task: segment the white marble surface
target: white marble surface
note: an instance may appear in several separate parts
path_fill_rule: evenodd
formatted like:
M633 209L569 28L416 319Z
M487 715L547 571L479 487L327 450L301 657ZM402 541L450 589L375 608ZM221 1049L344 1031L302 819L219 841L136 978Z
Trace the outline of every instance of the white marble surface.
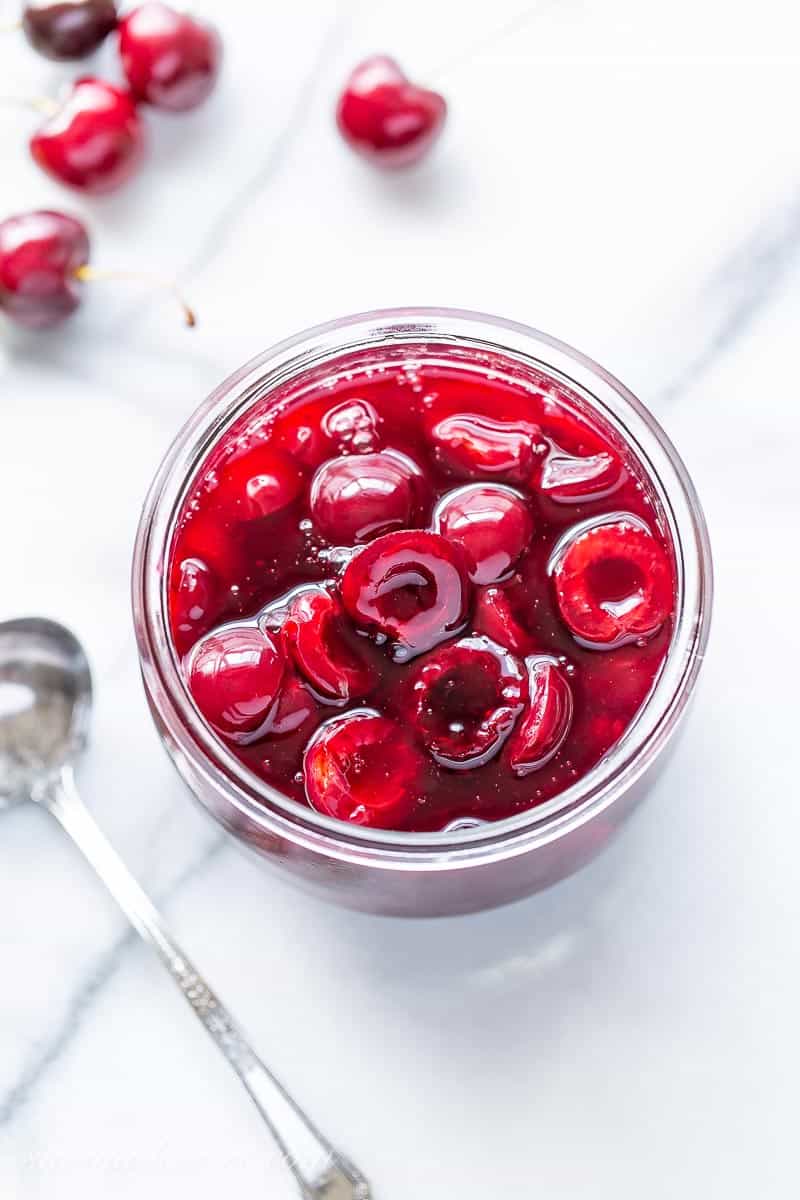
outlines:
M78 318L55 335L33 337L0 328L0 505L3 557L0 617L43 612L71 623L90 648L98 687L94 742L80 780L89 805L278 1073L373 1180L376 1198L517 1196L673 1200L674 1196L783 1200L795 1191L800 802L797 782L800 402L794 370L800 312L800 81L796 5L578 0L265 4L258 0L212 3L229 47L223 88L206 110L186 119L153 119L151 164L122 196L85 205L50 185L25 158L26 115L0 109L1 214L45 204L73 208L91 221L97 266L150 263L181 275L202 320L191 335L164 299L98 285ZM608 853L579 876L528 902L477 917L418 923L355 916L300 897L241 857L193 807L156 742L139 685L128 604L128 565L139 503L166 442L206 392L244 359L291 331L346 312L406 303L450 304L504 314L555 333L606 363L652 406L682 450L707 508L717 562L718 601L704 688L679 751L645 808ZM292 1182L243 1093L82 862L42 812L0 813L0 1193L4 1200L294 1195ZM332 99L350 65L371 50L387 51L449 95L452 121L434 157L416 173L384 178L353 159L331 128ZM46 88L62 76L12 38L0 40L3 91Z

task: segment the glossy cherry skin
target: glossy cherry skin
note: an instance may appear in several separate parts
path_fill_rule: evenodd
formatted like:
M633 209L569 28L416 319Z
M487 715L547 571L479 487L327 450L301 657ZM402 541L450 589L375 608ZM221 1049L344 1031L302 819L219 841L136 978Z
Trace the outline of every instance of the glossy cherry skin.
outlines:
M557 602L562 619L575 637L585 645L599 649L616 646L653 635L670 615L674 601L671 568L663 547L636 518L578 528L555 553L551 567Z
M527 681L519 660L485 637L467 637L434 651L417 665L410 680L410 721L438 764L452 769L463 770L484 765L496 755L511 732L525 702L527 694Z
M160 2L142 3L119 21L119 47L123 68L132 92L137 99L162 109L177 112L193 109L206 99L216 84L222 60L222 42L215 28L185 13L179 12Z
M228 523L249 522L275 516L283 511L299 497L304 485L303 474L288 456L265 445L258 445L227 462L220 468L218 485L211 494L210 507Z
M403 727L389 718L363 710L345 715L323 725L311 740L304 755L303 770L307 797L312 807L323 814L360 825L384 828L396 827L407 820L421 796L426 773L425 760Z
M77 219L58 212L41 210L17 215L0 222L0 309L16 322L29 328L42 329L55 326L75 311L81 300L81 286L75 272L87 263L89 256L89 240L85 227Z
M30 140L30 149L34 160L57 181L85 193L102 194L116 190L132 176L141 162L144 150L144 129L130 93L96 78L87 76L76 81L68 97L56 113L47 119Z
M483 479L514 484L525 484L529 482L544 447L539 427L531 422L523 421L507 422L476 414L462 413L445 417L434 424L430 432L435 458L444 469L461 478Z
M185 653L210 626L216 615L215 611L219 598L219 587L217 577L207 564L199 558L185 558L173 573L170 583L170 606L172 617L172 627L177 649L180 654Z
M37 52L52 60L65 61L80 59L92 53L117 26L117 14L115 0L28 0L23 9L22 28L28 41Z
M553 758L566 739L573 718L573 698L569 683L555 661L546 657L534 657L527 661L529 699L524 713L509 744L509 763L516 776L524 776L540 768Z
M510 597L509 590L503 586L492 585L476 589L474 614L472 624L475 632L484 635L513 653L523 657L534 652L536 645L534 638L519 618Z
M529 545L533 532L533 521L529 506L519 494L504 486L476 484L458 489L442 498L434 513L434 527L443 535L463 548L469 561L472 582L483 585L494 583L507 577Z
M338 703L365 699L374 685L374 677L368 663L358 648L354 634L348 628L339 600L324 588L305 588L300 591L290 605L283 627L283 636L297 668L321 698Z
M311 407L305 406L280 414L274 422L272 437L276 446L306 468L316 470L329 458L342 454L368 454L379 450L382 445L381 429L383 422L376 410L368 401L355 397L335 405L317 404Z
M538 487L541 493L557 503L572 504L609 497L624 482L625 476L621 461L614 455L604 450L594 455L583 457L572 456L562 452L556 452L549 456L543 465Z
M255 625L229 625L208 634L198 642L190 654L187 665L187 679L190 692L201 713L217 732L234 741L244 740L266 728L276 706L285 669L285 659L280 647L271 635Z
M387 534L370 543L352 558L345 569L341 584L342 601L357 628L391 639L395 661L401 662L430 649L463 628L469 612L470 588L466 559L461 549L438 534L425 531L402 531Z
M289 663L287 663L282 683L277 707L270 719L267 737L271 739L290 736L297 733L308 725L318 710L318 704L307 686L300 678Z
M404 455L389 450L373 454L350 455L328 460L317 472L312 483L310 498L312 518L316 526L328 541L341 545L351 545L368 541L381 534L416 524L417 496L424 484L418 467Z
M345 140L359 154L378 165L392 168L410 165L420 160L429 150L442 131L447 113L446 101L439 93L421 88L411 83L394 60L385 56L375 56L365 60L354 69L340 97L337 109L337 124Z

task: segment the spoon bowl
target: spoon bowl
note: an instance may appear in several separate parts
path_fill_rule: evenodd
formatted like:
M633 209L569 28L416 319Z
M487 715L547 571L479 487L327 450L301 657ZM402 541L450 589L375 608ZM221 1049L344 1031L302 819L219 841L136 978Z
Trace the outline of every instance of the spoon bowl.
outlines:
M0 622L0 808L28 799L40 799L46 786L70 763L78 757L86 745L92 698L92 682L88 661L80 643L67 628L50 619L34 617Z
M369 1200L370 1190L362 1174L325 1139L255 1053L232 1017L166 928L163 919L93 821L78 794L72 767L87 743L93 688L88 660L77 638L65 627L49 619L34 617L0 622L0 810L25 800L36 800L49 810L90 862L141 936L155 949L178 988L252 1098L294 1174L303 1200Z

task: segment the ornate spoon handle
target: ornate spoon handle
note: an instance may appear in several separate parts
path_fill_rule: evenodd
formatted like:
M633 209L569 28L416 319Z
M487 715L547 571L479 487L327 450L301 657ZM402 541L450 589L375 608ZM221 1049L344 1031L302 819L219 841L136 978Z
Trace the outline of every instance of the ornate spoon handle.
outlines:
M295 1177L305 1200L371 1200L368 1185L360 1173L323 1138L273 1075L258 1058L229 1013L172 938L157 910L94 822L80 799L71 769L66 768L42 800L88 860L139 934L155 948L193 1011L243 1083L271 1131Z

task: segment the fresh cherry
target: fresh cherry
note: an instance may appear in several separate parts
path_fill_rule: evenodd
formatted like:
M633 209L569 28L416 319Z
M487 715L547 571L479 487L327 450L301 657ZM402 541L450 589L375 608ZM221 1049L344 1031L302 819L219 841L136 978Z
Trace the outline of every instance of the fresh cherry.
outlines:
M512 599L513 587L493 586L477 588L473 624L475 632L483 635L517 655L524 657L535 651L535 640L518 617Z
M221 465L218 472L219 478L218 485L211 494L210 508L229 524L257 521L280 514L299 497L304 485L302 472L288 456L261 443Z
M205 562L198 558L186 558L177 565L170 582L170 603L173 633L179 654L185 653L209 627L215 617L219 590L216 576Z
M495 485L473 484L447 494L439 503L434 514L434 527L443 535L463 548L470 563L470 578L477 584L492 584L506 577L529 545L533 531L533 522L529 507L521 496L509 488Z
M605 498L611 495L624 481L625 475L621 462L615 455L602 451L590 456L577 457L556 450L544 462L538 486L541 493L558 503L578 503Z
M42 329L56 325L75 311L81 300L81 287L78 272L86 265L89 255L89 241L85 226L75 218L53 211L40 210L17 215L0 222L0 308L14 321L29 328Z
M636 518L624 519L580 527L568 535L553 557L551 568L559 611L566 625L578 640L590 647L605 648L648 637L655 633L669 616L673 606L672 574L667 556L662 546Z
M147 2L134 9L119 21L119 47L123 68L132 92L137 99L162 109L177 112L194 108L204 101L215 86L221 64L222 44L219 34L213 27L187 14L175 10L163 3Z
M290 605L283 629L283 634L295 664L317 693L325 700L341 703L353 700L363 700L371 691L375 681L371 669L347 624L339 599L323 588L305 588L300 590Z
M438 534L425 531L401 531L387 534L370 543L350 560L344 572L341 585L343 603L352 620L360 628L392 640L394 660L400 662L429 649L461 630L468 616L470 589L466 560L460 548Z
M35 50L49 59L64 61L80 59L92 53L117 26L117 14L115 0L28 0L22 11L22 28L28 41Z
M352 545L370 540L378 535L415 524L418 511L417 497L423 486L422 475L417 466L404 455L392 450L377 453L341 457L329 460L318 470L312 482L310 498L312 520L327 541L343 545Z
M137 272L99 272L88 265L89 239L84 225L75 218L55 211L40 210L20 214L0 222L0 310L19 324L35 329L44 329L56 325L74 312L82 298L82 284L90 281L117 278L137 278ZM192 326L196 323L194 314L177 293L174 284L165 280L162 284L175 294L183 310L186 324ZM141 276L152 282L153 276Z
M424 758L402 726L385 717L365 711L356 711L324 724L311 741L305 752L303 767L306 791L310 804L323 814L365 826L388 828L396 827L408 820L422 794L426 772Z
M75 82L67 99L31 138L30 147L33 158L54 179L80 191L92 194L108 193L118 188L132 176L144 155L144 129L130 93L94 77L86 76Z
M394 60L385 56L374 56L360 63L352 73L339 100L337 111L337 124L344 138L353 149L367 159L382 166L399 167L415 163L425 155L441 132L446 118L447 107L444 99L439 93L421 88L411 83Z
M529 482L539 457L544 448L539 427L528 421L503 422L483 415L460 413L438 420L433 426L430 434L435 458L443 469L462 478L481 478L524 485Z
M435 651L420 662L409 681L411 700L411 722L437 763L452 769L469 769L484 765L497 754L510 733L526 699L527 683L520 662L486 637L466 637Z
M524 776L545 765L560 749L570 728L573 714L573 698L569 683L555 661L545 656L527 659L529 699L524 713L509 744L509 763L516 776Z
M279 646L269 633L253 625L230 625L207 635L198 642L188 658L187 675L189 689L201 713L217 732L235 741L248 739L266 728L277 702L284 673L285 661Z

